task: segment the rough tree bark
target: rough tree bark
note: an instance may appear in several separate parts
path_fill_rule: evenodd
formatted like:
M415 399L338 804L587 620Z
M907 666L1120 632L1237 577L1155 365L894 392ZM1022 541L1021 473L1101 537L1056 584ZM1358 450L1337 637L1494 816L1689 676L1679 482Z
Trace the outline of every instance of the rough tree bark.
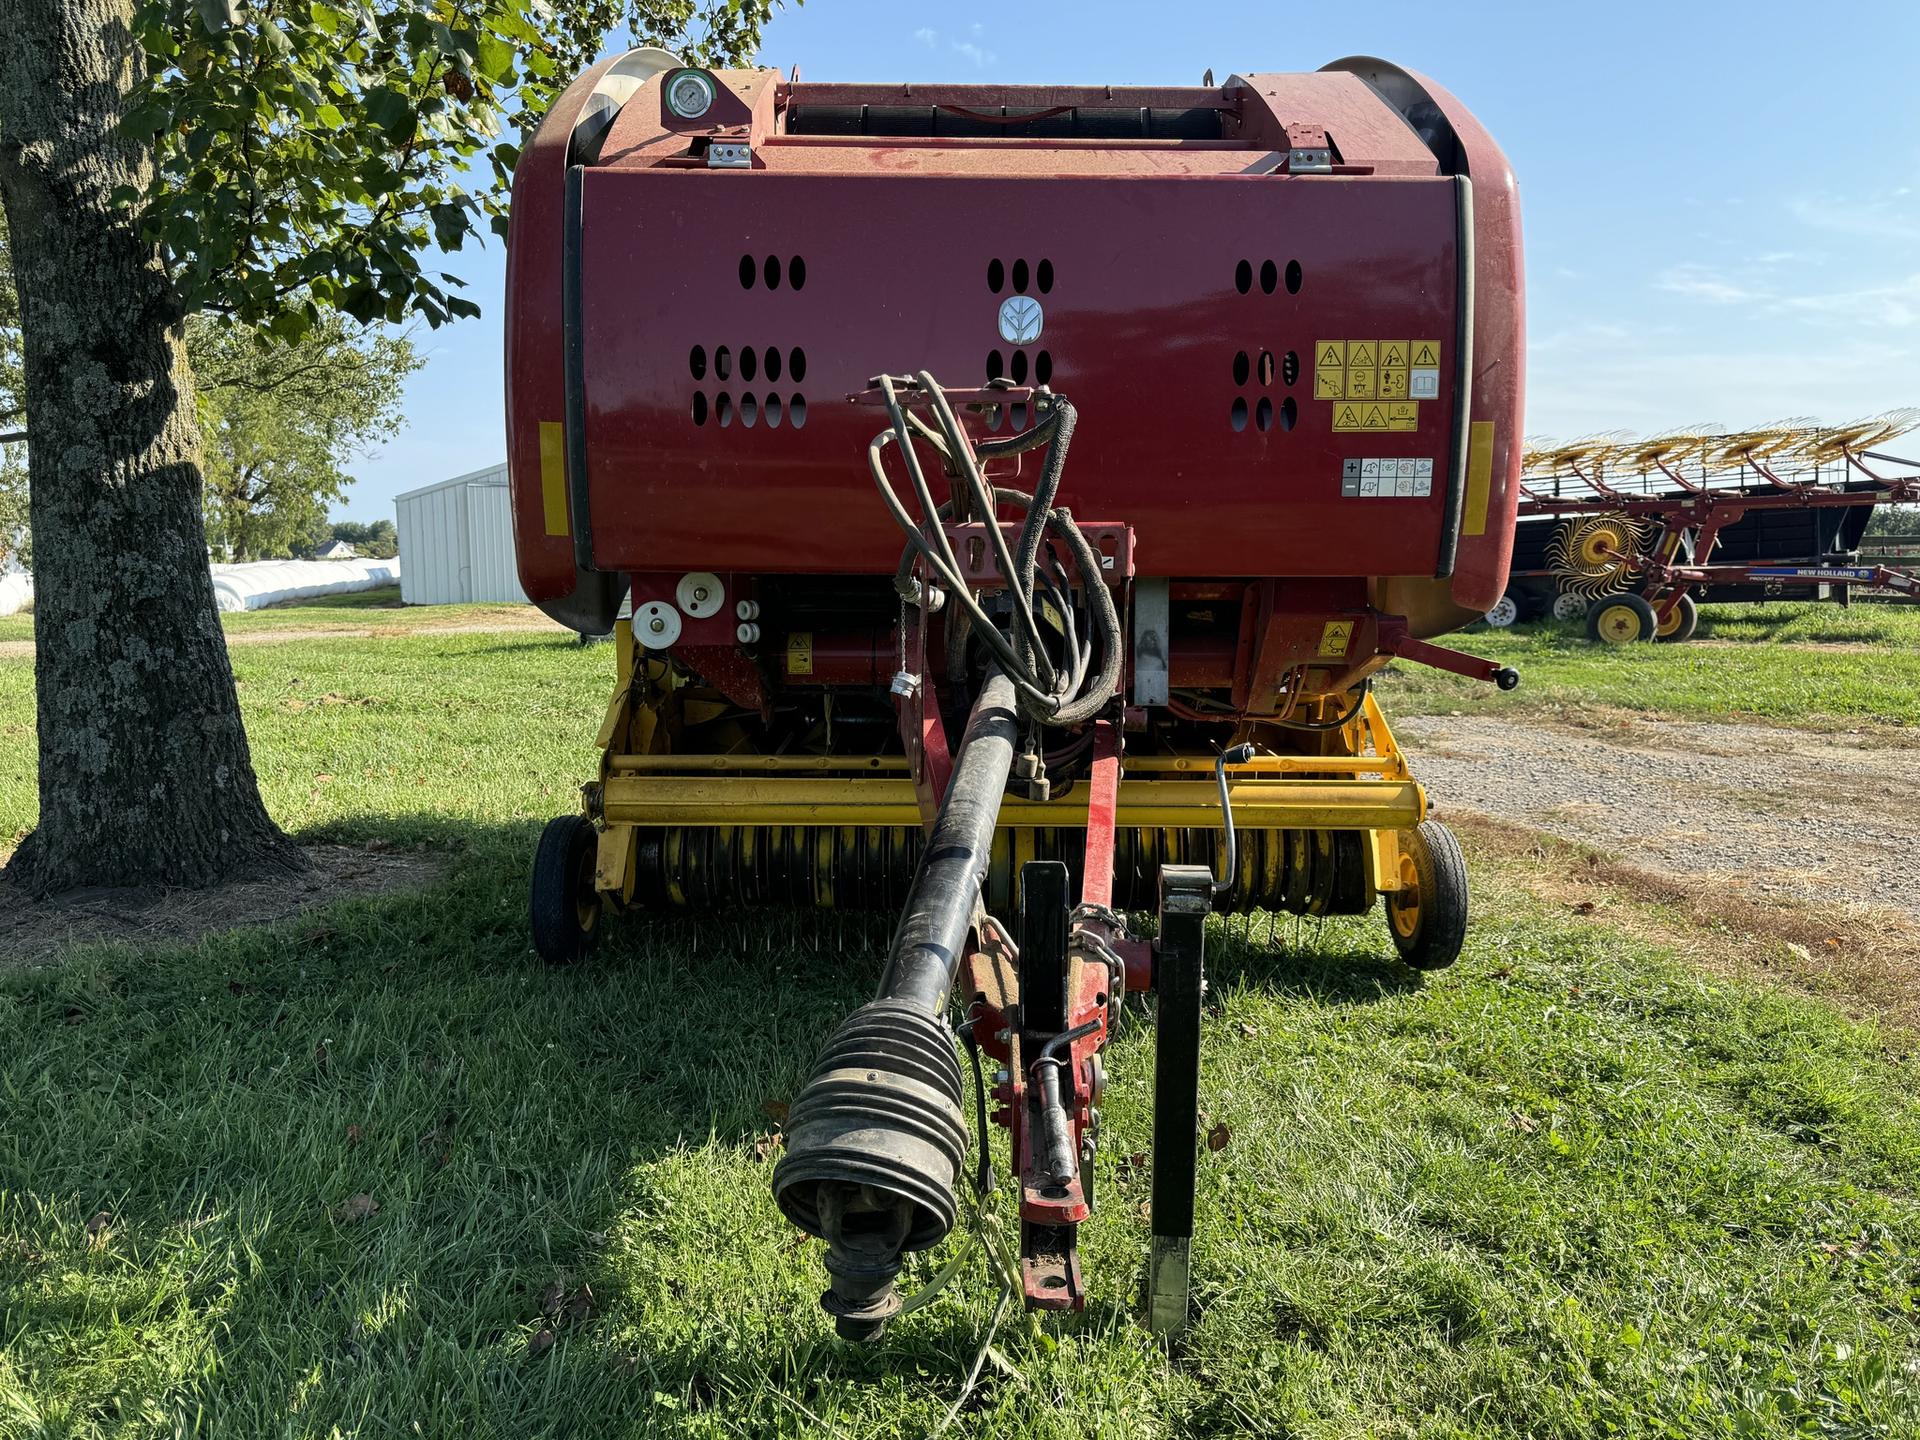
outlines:
M129 0L0 0L0 180L21 307L30 444L29 483L35 558L40 822L8 867L8 879L40 894L98 885L208 885L233 876L304 864L261 803L208 571L201 508L200 450L177 300L159 257L109 199L117 186L144 184L151 153L115 131L138 61Z

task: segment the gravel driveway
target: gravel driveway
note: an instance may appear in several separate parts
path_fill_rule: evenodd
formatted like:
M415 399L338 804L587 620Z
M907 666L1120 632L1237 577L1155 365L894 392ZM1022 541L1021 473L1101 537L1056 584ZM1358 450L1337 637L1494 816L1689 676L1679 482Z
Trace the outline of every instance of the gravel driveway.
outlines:
M1441 817L1451 808L1475 810L1603 849L1643 869L1689 877L1726 874L1730 886L1755 896L1872 902L1920 915L1920 778L1914 774L1920 751L1865 733L1822 734L1749 724L1623 719L1581 728L1532 717L1425 716L1397 720L1394 730Z

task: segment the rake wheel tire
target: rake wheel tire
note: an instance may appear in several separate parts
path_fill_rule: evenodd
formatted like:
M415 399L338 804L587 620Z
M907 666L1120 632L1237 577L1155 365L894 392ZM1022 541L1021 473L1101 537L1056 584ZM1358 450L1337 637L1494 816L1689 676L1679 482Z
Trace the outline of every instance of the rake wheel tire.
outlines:
M1692 638L1696 631L1698 623L1698 607L1691 595L1683 594L1674 608L1669 614L1664 624L1657 626L1654 638L1661 643L1682 643Z
M603 906L594 885L598 838L592 824L580 814L552 818L543 829L535 854L531 880L530 907L531 938L536 952L550 965L572 964L587 955L599 941Z
M1653 637L1656 627L1653 608L1644 597L1635 593L1627 592L1608 596L1594 602L1588 610L1586 624L1588 636L1596 642L1612 645L1620 645L1649 640Z
M1411 891L1389 892L1382 897L1391 936L1402 961L1414 969L1429 971L1444 969L1456 961L1463 946L1469 915L1468 881L1464 857L1452 832L1439 822L1430 820L1400 834L1402 884L1412 881Z

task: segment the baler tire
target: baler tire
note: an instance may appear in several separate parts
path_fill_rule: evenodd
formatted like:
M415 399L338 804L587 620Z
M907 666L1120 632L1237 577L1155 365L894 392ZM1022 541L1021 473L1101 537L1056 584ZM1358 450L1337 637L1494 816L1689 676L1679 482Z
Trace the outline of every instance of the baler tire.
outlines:
M1413 880L1412 903L1395 900L1407 892L1389 892L1382 897L1390 934L1402 961L1418 971L1442 970L1455 962L1463 946L1469 915L1468 883L1464 858L1453 833L1437 821L1427 820L1412 831L1400 832L1403 880Z
M591 823L581 815L566 815L550 820L541 833L532 870L530 901L531 940L536 951L548 965L572 964L587 955L598 942L603 908L594 884L598 837Z
M1683 594L1663 624L1657 625L1654 637L1657 642L1670 644L1681 643L1691 639L1696 631L1698 623L1698 608L1691 595Z
M1619 645L1651 640L1656 629L1653 608L1643 596L1632 592L1622 592L1594 601L1587 614L1586 627L1589 638L1602 644Z

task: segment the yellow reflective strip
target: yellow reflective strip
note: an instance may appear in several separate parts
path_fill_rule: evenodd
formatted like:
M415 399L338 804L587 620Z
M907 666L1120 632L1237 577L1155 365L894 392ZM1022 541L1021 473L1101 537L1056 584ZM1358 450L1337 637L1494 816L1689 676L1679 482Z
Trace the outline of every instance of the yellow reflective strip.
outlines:
M548 536L568 536L570 532L565 476L565 447L563 426L560 422L542 421L539 425L541 479L545 530Z
M1489 504L1495 423L1490 421L1471 422L1467 462L1467 484L1463 512L1461 533L1465 535L1481 535L1485 533Z

